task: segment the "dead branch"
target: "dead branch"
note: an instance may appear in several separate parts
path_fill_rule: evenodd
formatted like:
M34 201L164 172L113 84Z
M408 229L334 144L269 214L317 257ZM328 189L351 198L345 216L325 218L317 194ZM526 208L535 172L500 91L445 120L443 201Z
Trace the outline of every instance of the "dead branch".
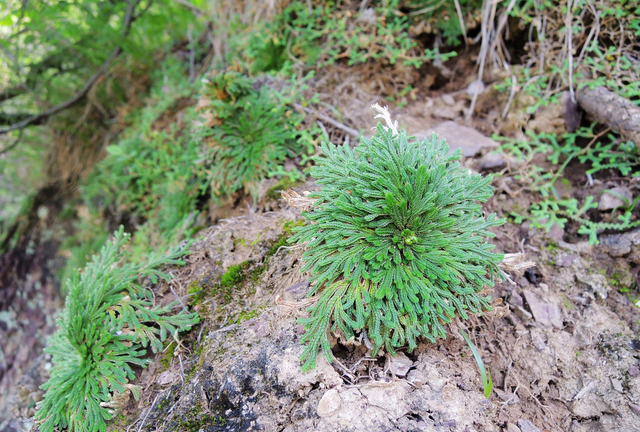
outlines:
M297 104L293 104L294 108L303 110L309 114L313 115L322 120L342 130L352 136L356 138L360 138L360 133L356 130L345 125L320 112L314 110L310 108L306 108L301 105Z
M122 53L122 46L118 46L112 50L107 58L94 75L89 78L78 92L73 97L38 114L33 115L23 120L4 128L0 128L0 136L14 130L18 130L45 120L51 116L71 107L79 102L84 98L101 76L105 74L116 58ZM128 4L125 14L123 24L122 35L123 39L128 33L134 20L138 17L133 15L140 0L131 0Z
M578 90L577 97L578 103L584 111L591 115L599 122L606 125L620 133L623 139L632 141L638 146L640 146L640 109L630 101L624 98L619 96L603 87L596 87L592 89L586 86Z

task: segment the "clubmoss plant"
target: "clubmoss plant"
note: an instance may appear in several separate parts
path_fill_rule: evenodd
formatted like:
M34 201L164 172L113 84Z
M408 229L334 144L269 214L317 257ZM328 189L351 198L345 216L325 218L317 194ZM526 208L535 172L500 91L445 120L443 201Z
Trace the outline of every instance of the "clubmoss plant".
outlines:
M214 74L205 82L204 95L199 104L205 127L200 131L208 148L207 157L211 162L208 172L214 198L223 198L241 190L252 194L256 198L260 181L277 172L279 167L288 159L303 156L311 151L312 143L298 130L305 116L290 106L295 101L301 102L300 90L291 85L285 89L279 90L268 85L269 77L258 79L247 76L238 71L230 70Z
M315 201L310 211L302 212L309 224L297 229L292 241L307 242L304 271L310 271L315 285L310 295L318 295L318 302L308 309L311 317L300 319L307 329L301 340L307 345L301 356L304 371L313 368L320 347L329 361L333 359L327 335L328 330L340 330L347 339L355 337L355 332L366 332L373 343L373 356L382 348L394 355L397 348L407 345L410 351L417 347L417 337L424 337L433 342L437 337L446 338L446 326L456 315L468 319L468 312L477 313L491 308L490 299L480 294L483 288L504 277L498 266L504 254L492 252L494 246L482 239L494 236L488 229L505 223L494 214L484 215L480 205L493 195L490 179L462 168L459 163L460 151L451 154L446 142L435 135L423 141L408 138L405 131L398 132L385 109L375 106L390 127L379 124L373 138L362 138L358 147L322 145L323 155L310 173L322 188L308 196Z
M42 432L67 429L71 432L106 431L106 421L114 414L108 409L118 394L124 393L128 382L135 377L131 365L145 366L150 360L143 358L147 353L146 348L149 344L153 352L162 351L164 339L179 331L186 330L199 321L197 315L183 311L175 315L168 315L176 304L159 307L153 305L153 292L143 284L146 279L154 283L159 279L169 280L170 276L158 270L163 266L184 263L178 258L185 253L178 248L172 249L167 256L151 256L146 264L123 264L126 254L123 248L128 238L121 227L113 241L109 241L82 272L77 272L68 283L69 290L64 311L58 321L59 330L51 339L45 351L52 355L53 365L49 381L42 386L46 392L36 414Z

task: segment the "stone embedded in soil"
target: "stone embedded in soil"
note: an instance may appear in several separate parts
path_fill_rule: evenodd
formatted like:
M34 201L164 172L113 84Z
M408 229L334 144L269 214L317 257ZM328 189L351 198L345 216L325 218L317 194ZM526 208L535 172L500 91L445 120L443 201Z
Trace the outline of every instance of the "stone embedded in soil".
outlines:
M506 427L504 430L504 432L521 432L521 430L519 427L512 423L507 423Z
M387 356L386 366L390 372L399 377L402 377L406 376L414 362L406 356L403 352L399 352L394 356Z
M340 408L342 404L342 400L337 390L331 389L324 394L321 399L318 405L317 412L320 417L328 417L336 413Z
M587 285L592 292L585 294L590 294L592 298L594 294L602 299L606 299L610 290L607 280L605 276L601 274L585 274L577 271L576 275L576 279L581 282Z
M598 205L598 210L605 211L612 210L619 207L623 207L631 203L633 199L631 191L625 187L618 186L609 190L613 193L610 193L604 190Z
M446 121L436 126L435 128L416 133L416 137L422 139L430 137L432 133L436 133L441 138L445 139L449 145L452 151L457 149L461 149L462 153L465 157L472 157L476 155L484 148L496 148L500 145L493 140L483 135L475 129L470 127L464 126L452 121Z
M603 399L604 398L592 390L581 398L574 401L571 406L571 412L577 416L587 419L601 416L603 413L612 411L612 407Z
M530 422L529 420L525 420L522 419L518 420L518 426L521 431L522 432L541 432L541 430Z
M178 382L180 377L178 373L169 370L162 372L159 376L157 382L157 384L162 385L160 386L172 385Z
M627 258L632 262L640 262L640 227L633 230L622 234L605 235L600 238L601 245L606 248L610 256L615 257L621 257L630 254Z
M501 168L505 165L505 160L504 155L499 153L493 152L489 152L482 157L480 163L480 169L485 170Z
M610 379L612 388L616 391L620 393L624 393L623 392L622 382L618 379L612 378Z
M542 300L534 293L528 290L523 290L524 297L527 302L535 320L543 325L558 328L562 328L563 323L562 320L562 316L560 308L554 304L548 303Z
M485 85L482 80L475 80L469 84L466 90L467 94L472 96L477 93L479 95L483 93L485 89Z
M451 106L455 105L455 100L453 96L449 94L445 94L441 96L441 98L445 104Z
M557 243L563 241L564 234L564 230L556 223L554 223L551 228L546 234L547 237L553 240Z
M568 267L572 265L579 257L577 255L573 254L569 254L561 258L556 261L556 265L560 267Z
M361 394L365 397L370 406L382 408L395 418L400 418L410 411L407 400L407 396L411 390L410 384L404 382L400 382L396 385L391 386L384 383L371 382L364 385L359 389Z
M419 370L413 370L408 373L407 379L414 387L419 388L423 385L428 382L426 375L423 371Z
M631 366L628 371L629 375L633 377L637 377L640 373L640 371L638 367L634 366Z

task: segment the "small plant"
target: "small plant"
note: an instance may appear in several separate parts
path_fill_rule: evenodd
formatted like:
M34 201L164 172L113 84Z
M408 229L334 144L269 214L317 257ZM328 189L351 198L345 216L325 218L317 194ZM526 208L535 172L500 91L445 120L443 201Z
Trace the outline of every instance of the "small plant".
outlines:
M259 182L275 172L287 174L279 169L286 159L306 155L312 148L310 140L302 137L299 127L305 116L290 106L299 90L291 88L289 94L271 87L268 83L247 76L237 71L231 70L226 72L214 74L205 84L205 95L198 106L208 128L203 129L203 134L209 148L207 157L210 161L209 176L214 197L221 198L242 190L255 196Z
M404 131L397 131L385 110L377 106L390 127L379 125L372 139L362 138L360 145L353 149L346 145L335 147L325 143L322 147L324 154L310 172L322 189L309 195L315 201L311 210L303 213L309 224L296 230L292 241L307 242L304 271L310 270L315 285L310 295L319 293L317 303L309 309L311 316L301 320L306 329L301 341L307 344L301 357L304 371L313 368L320 347L328 360L333 360L326 331L339 329L347 339L355 337L355 332L366 332L373 342L373 356L383 347L393 355L398 347L408 345L409 351L417 347L417 337L425 337L433 342L438 337L446 338L446 325L457 315L467 320L468 312L477 313L491 308L489 298L481 295L479 291L504 277L498 266L504 254L492 252L493 246L481 238L494 236L488 229L505 223L494 214L485 217L480 205L492 196L491 178L472 173L459 165L460 151L450 154L448 144L435 135L423 141L409 139Z
M540 195L540 200L531 204L525 212L511 213L518 224L524 220L530 220L535 228L544 228L547 232L556 224L562 229L570 219L579 224L578 234L588 235L590 244L595 245L599 243L598 234L605 230L624 231L640 225L640 221L634 220L633 212L638 200L631 202L620 196L626 204L608 221L592 221L587 214L599 205L593 196L587 195L581 204L576 198L565 199L557 192L556 183L561 182L569 183L563 176L564 171L571 161L575 160L587 165L585 174L589 177L605 170L617 170L623 176L640 176L640 157L633 143L619 143L619 138L610 133L603 137L593 131L597 124L593 123L588 127L582 127L576 131L562 134L526 131L527 140L516 140L494 136L498 140L503 141L502 150L527 163L526 170L522 170L513 177L527 185L530 190ZM554 168L546 169L536 165L535 159L537 154L545 155ZM591 142L586 146L578 146L578 141L587 139ZM604 191L614 195L613 191Z
M462 34L453 2L442 2L433 7L424 7L421 1L392 0L382 2L372 1L366 9L361 1L333 2L323 2L312 7L306 2L291 2L273 22L266 25L265 31L253 33L246 55L253 60L253 69L259 71L286 70L296 64L325 67L341 61L345 62L350 66L368 62L386 66L398 63L416 68L432 61L444 61L456 55L454 51L440 52L438 46L424 47L416 36L425 33L441 34L449 45L460 45ZM461 0L464 10L471 11L481 4L477 0ZM405 12L412 9L412 13Z
M52 355L53 366L50 380L41 387L46 391L35 418L41 423L40 430L46 432L67 428L71 432L106 431L106 422L113 416L109 409L112 398L130 388L127 383L135 377L131 365L145 366L150 360L143 358L147 353L146 347L150 346L153 352L162 351L164 340L180 331L187 330L199 321L197 315L183 311L176 315L168 315L176 304L159 307L153 305L153 292L143 284L146 278L155 284L160 279L168 280L171 276L159 270L162 266L184 263L178 258L185 253L178 248L172 249L166 257L151 256L145 264L128 264L124 262L127 256L123 249L128 238L121 227L115 234L113 241L107 242L82 272L76 272L67 285L69 289L65 308L58 322L59 330L51 339L46 352Z
M475 360L478 366L482 381L484 392L485 398L489 399L493 388L493 384L490 371L485 367L484 363L475 345L471 340L464 330L460 330L460 333L468 345L471 350Z

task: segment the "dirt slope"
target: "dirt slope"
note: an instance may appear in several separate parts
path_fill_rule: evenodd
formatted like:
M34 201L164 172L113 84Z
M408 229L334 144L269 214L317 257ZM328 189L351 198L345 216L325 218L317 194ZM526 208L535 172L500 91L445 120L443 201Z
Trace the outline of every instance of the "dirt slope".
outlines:
M176 289L198 293L194 287L205 287L207 294L193 302L206 320L181 342L186 345L144 371L137 382L144 390L138 405L131 399L111 430L178 431L505 431L640 431L640 342L633 337L634 306L610 288L607 267L616 268L618 282L627 270L624 258L610 259L602 246L594 251L582 244L570 245L545 238L539 231L528 232L526 227L509 225L497 231L497 247L508 252L519 251L519 238L527 238L526 255L540 264L536 270L516 279L517 286L504 283L496 288L495 297L505 298L508 307L467 324L485 362L491 368L495 389L489 401L483 397L478 370L465 342L453 337L435 344L423 343L417 350L398 359L370 359L364 344L335 342L334 352L341 363L330 364L321 359L316 370L302 374L297 358L302 349L298 341L303 330L295 318L304 313L304 299L309 286L305 275L299 272L301 249L273 248L297 217L296 211L287 209L226 220L206 233L195 246L186 266L177 270ZM231 291L220 286L234 265L242 269Z

